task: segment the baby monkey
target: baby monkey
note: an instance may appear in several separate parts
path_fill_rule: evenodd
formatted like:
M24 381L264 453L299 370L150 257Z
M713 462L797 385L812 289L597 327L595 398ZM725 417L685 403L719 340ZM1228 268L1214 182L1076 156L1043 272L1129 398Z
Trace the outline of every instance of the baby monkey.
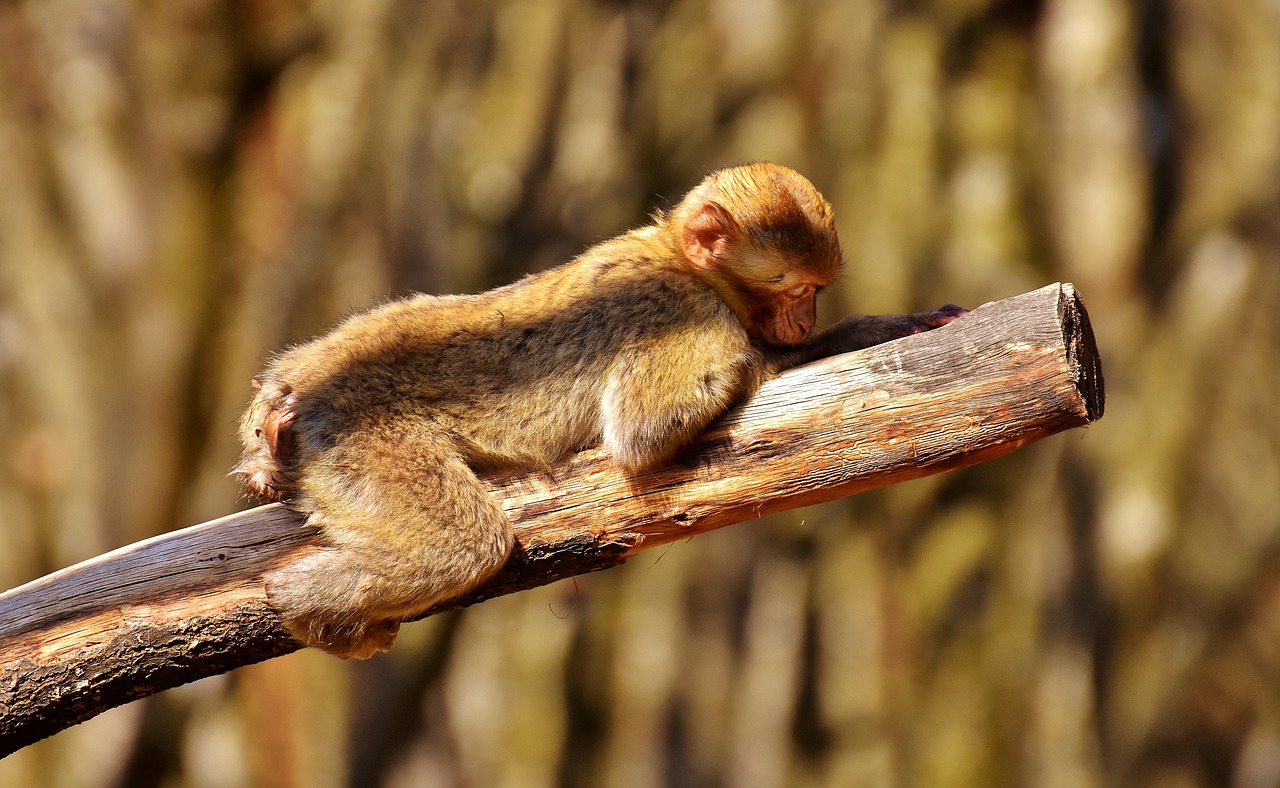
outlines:
M268 597L299 641L345 658L365 658L391 647L402 619L476 587L502 567L514 545L512 524L475 474L492 469L543 469L583 447L602 444L625 471L635 473L669 461L711 422L754 392L766 377L793 366L947 324L966 311L951 305L927 313L850 317L814 336L816 294L838 274L842 260L831 207L807 179L782 165L759 163L714 172L650 224L594 246L569 263L485 293L459 296L417 295L350 316L329 333L277 355L262 374L240 427L245 452L236 468L249 491L269 500L287 500L321 530L326 545L309 558L267 576Z

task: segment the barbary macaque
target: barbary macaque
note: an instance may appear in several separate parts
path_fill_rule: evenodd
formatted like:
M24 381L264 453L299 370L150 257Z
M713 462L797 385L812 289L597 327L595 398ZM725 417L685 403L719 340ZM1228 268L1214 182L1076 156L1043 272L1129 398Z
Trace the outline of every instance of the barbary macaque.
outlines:
M602 444L620 467L631 474L669 462L707 425L756 391L763 379L793 366L947 324L966 311L950 305L929 313L849 317L815 336L815 295L837 275L843 262L830 205L805 177L780 165L758 163L713 172L671 209L655 213L652 223L592 247L567 264L478 295L408 297L350 316L327 334L283 352L262 373L240 427L245 452L236 468L249 491L269 500L287 500L321 530L326 545L308 558L267 575L268 596L298 641L344 657L365 658L391 647L402 619L474 588L501 568L513 547L513 526L475 473L495 469L544 469L583 447Z

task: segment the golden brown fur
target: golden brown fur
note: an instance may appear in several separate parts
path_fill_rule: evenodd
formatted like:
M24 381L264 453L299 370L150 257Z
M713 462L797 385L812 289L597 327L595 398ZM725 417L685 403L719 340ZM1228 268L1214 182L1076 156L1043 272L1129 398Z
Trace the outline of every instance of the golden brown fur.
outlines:
M619 464L633 472L668 460L720 414L755 391L765 375L798 363L948 322L961 310L847 320L813 339L814 294L837 274L841 259L830 206L803 176L776 165L757 164L713 173L668 214L658 214L653 223L591 248L570 263L488 292L467 296L413 296L349 317L328 334L280 354L266 369L241 424L245 453L237 469L252 492L270 499L287 500L321 527L329 545L304 564L268 577L269 596L299 640L343 656L364 657L391 646L400 619L474 587L500 568L514 544L510 523L473 474L478 468L544 468L577 449L602 442Z

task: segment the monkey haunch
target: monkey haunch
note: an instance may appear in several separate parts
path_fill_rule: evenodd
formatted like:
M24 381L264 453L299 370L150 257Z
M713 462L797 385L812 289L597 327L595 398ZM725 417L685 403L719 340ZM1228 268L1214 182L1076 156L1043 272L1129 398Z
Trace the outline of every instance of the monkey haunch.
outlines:
M729 407L753 393L768 374L827 355L849 351L948 323L965 311L951 305L930 313L848 318L814 338L815 294L838 274L842 257L829 205L806 178L778 165L756 164L715 172L651 224L594 247L566 265L477 296L414 296L348 318L329 334L280 354L261 376L240 428L245 450L237 468L249 490L267 499L290 501L322 530L328 545L307 559L268 576L268 595L298 640L344 657L365 657L391 646L402 618L479 585L504 563L513 545L512 525L475 476L477 468L544 468L577 449L601 442L624 469L634 472L667 461Z

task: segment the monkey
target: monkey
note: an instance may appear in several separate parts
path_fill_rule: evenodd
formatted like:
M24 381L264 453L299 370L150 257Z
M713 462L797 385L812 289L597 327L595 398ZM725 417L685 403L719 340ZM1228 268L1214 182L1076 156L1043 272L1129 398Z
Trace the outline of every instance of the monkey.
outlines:
M711 422L754 393L764 380L790 367L948 324L966 312L950 304L932 312L850 317L815 335L816 295L836 277L843 263L832 207L803 175L778 164L756 163L714 171L669 210L656 210L650 223L592 247L565 264L474 295L413 295L349 316L328 333L280 353L253 382L255 391L240 423L243 456L235 468L248 492L267 500L287 501L321 531L321 549L266 576L268 598L296 640L345 658L365 658L391 647L402 619L477 587L504 566L515 542L512 524L476 475L491 470L545 470L577 450L601 444L624 473L637 474L671 461Z

